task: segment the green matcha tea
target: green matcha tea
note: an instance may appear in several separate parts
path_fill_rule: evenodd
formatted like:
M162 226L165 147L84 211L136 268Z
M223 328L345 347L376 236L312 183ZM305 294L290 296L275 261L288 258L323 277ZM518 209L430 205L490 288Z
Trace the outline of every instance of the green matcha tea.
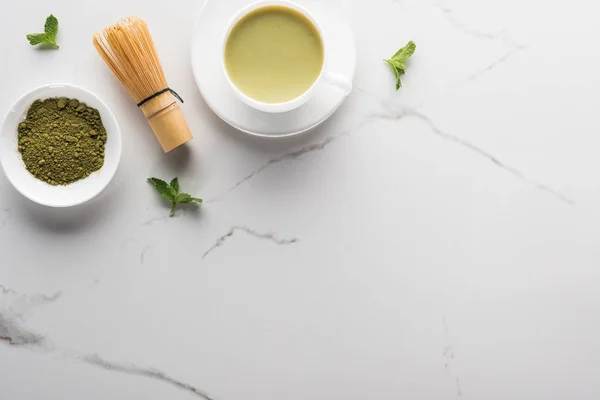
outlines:
M53 185L67 185L85 178L102 167L104 163L105 145L107 138L107 133L98 110L74 99L60 98L50 98L43 100L36 100L28 109L25 120L18 125L18 149L27 170L38 179Z
M225 64L229 77L242 92L255 100L267 103L281 103L294 99L308 90L320 75L324 60L324 46L318 30L312 22L300 12L285 6L265 6L249 13L237 22L231 31L225 45Z

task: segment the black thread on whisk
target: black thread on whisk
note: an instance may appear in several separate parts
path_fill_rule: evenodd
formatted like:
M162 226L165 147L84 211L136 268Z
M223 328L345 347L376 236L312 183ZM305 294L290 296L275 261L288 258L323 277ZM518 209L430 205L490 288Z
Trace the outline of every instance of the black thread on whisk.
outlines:
M141 107L144 104L162 94L167 92L171 92L181 103L185 103L184 102L180 96L175 91L168 87L158 92L157 92L150 96L146 98L137 104L137 107Z

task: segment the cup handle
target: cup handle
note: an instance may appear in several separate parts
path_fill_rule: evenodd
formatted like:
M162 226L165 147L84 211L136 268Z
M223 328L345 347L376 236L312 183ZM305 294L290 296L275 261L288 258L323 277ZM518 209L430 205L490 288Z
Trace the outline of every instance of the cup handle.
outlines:
M353 86L352 82L340 75L335 73L330 72L326 72L323 77L325 82L336 89L337 91L341 92L344 96L348 96L352 92Z

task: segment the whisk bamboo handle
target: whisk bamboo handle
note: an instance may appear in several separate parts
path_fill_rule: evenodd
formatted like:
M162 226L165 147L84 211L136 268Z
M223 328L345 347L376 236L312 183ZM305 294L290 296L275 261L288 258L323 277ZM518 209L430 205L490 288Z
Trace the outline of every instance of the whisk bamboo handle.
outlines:
M193 137L182 111L174 96L170 92L166 92L142 105L140 108L144 114L154 133L164 151L168 152L192 139Z

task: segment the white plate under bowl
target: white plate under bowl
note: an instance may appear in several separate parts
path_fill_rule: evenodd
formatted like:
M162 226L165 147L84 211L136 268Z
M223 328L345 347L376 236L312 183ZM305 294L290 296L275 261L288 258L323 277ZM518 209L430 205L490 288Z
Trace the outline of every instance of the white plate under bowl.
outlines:
M67 84L52 84L37 88L25 94L13 105L8 113L0 130L0 163L9 181L23 195L33 201L42 205L53 207L69 207L84 203L97 195L109 184L117 169L120 161L122 144L120 130L117 120L106 104L94 94L78 86ZM74 98L98 110L107 132L107 141L105 147L105 159L103 167L86 178L66 186L52 186L36 178L26 169L18 148L17 125L25 119L27 110L35 100L60 97Z
M238 99L227 81L222 66L222 49L224 36L231 20L239 10L256 0L206 0L196 22L191 48L192 69L199 89L209 107L222 119L233 127L250 134L266 137L284 137L299 134L317 126L334 113L346 97L336 89L323 82L315 90L314 96L303 106L290 112L275 114L264 113L251 108ZM310 11L318 21L322 29L327 51L327 70L340 75L352 82L356 67L356 47L353 32L343 6L339 0L293 0L298 4Z

